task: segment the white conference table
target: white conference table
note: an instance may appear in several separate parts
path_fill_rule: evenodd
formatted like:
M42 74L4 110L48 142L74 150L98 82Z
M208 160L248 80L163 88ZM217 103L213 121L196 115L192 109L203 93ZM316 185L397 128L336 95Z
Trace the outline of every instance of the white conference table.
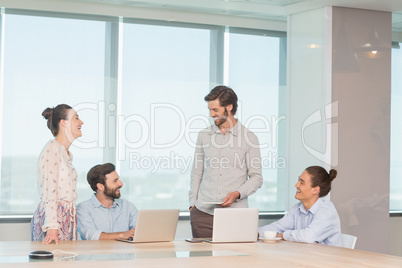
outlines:
M183 241L175 241L171 242L134 244L116 241L77 241L61 242L57 245L55 244L45 245L39 242L22 241L8 242L1 241L0 246L0 267L73 267L77 268L84 267L165 267L201 267L205 268L226 267L345 267L402 267L402 258L395 256L342 248L317 244L308 244L284 241L273 242L239 243L212 244L204 242L200 243L191 243ZM71 253L67 254L55 252L54 260L48 261L29 261L28 254L36 250L45 250L50 251L59 250ZM80 254L74 257L71 252Z

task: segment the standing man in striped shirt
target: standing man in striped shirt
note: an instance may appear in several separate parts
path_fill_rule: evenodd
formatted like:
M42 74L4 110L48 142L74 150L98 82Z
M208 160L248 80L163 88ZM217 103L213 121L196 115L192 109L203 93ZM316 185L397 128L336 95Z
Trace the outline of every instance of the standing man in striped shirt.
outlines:
M248 207L248 196L252 195L263 183L260 151L258 139L255 134L246 128L234 117L237 109L237 96L231 88L224 86L217 86L203 99L207 101L210 115L214 120L214 124L200 132L198 136L191 176L191 182L189 196L190 219L193 237L198 238L212 237L214 207Z

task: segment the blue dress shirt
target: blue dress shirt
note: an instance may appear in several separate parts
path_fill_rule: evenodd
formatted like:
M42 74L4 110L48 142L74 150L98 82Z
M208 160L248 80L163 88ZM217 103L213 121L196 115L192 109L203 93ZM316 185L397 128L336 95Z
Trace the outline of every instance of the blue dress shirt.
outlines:
M102 232L108 233L123 232L135 228L138 215L138 210L132 203L124 199L115 199L111 208L109 209L101 204L94 194L90 199L81 203L77 206L78 224L78 232L83 240L98 240Z
M319 243L337 246L342 246L341 230L340 225L340 220L336 209L331 201L325 200L323 198L319 198L311 208L307 212L301 202L292 207L288 213L281 219L276 222L265 226L258 229L260 237L263 237L263 232L268 230L277 232L278 233L283 233L284 240L309 243Z

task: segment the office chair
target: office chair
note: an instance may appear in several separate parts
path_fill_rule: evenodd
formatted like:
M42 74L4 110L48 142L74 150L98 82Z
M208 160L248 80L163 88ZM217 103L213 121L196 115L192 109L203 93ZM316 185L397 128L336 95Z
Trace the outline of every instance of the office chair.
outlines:
M342 234L342 245L344 248L348 248L353 249L355 248L356 240L357 242L357 237L352 235L344 234Z

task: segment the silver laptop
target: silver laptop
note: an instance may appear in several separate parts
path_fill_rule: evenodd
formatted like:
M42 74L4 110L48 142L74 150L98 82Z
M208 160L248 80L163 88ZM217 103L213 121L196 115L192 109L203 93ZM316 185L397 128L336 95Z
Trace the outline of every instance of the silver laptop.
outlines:
M174 240L176 232L179 216L180 209L160 209L156 210L140 210L138 216L133 239L127 240L117 239L121 241L133 243L158 242L166 242Z
M259 212L258 208L215 208L214 212L213 227L213 236L211 240L205 240L206 242L219 243L246 242L257 242L258 224Z

